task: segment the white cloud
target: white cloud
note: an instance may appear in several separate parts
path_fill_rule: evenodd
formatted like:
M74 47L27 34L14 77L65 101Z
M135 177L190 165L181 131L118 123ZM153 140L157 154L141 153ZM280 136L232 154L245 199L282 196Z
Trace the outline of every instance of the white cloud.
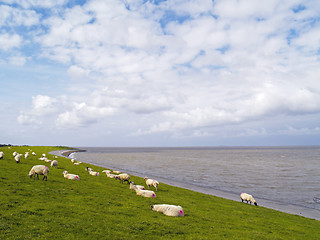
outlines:
M82 5L58 10L59 14L53 14L41 20L44 28L30 39L40 45L40 57L58 62L66 66L68 76L74 81L67 83L66 88L70 90L69 95L53 98L46 96L37 96L33 98L33 106L30 112L21 114L19 122L43 123L44 116L52 116L52 122L59 128L80 128L105 122L122 123L129 117L134 119L122 127L135 136L167 132L182 136L206 137L215 136L213 132L226 126L233 126L258 121L267 125L272 123L273 118L315 115L320 112L319 57L320 44L317 15L320 4L309 1L238 1L234 0L226 1L165 1L156 5L151 2L135 1L113 1L91 0ZM0 48L6 51L22 45L23 39L17 34L2 33L4 45L0 44ZM262 135L268 132L267 126L257 129L247 125L246 130L235 132L233 136L245 135L249 136ZM17 2L26 9L30 7L62 6L66 1L59 1L56 6L51 0L45 5L39 1ZM31 25L39 21L39 16L32 10L26 13ZM19 58L10 57L11 61L19 64ZM295 10L301 3L306 9ZM0 21L5 22L10 17L2 17Z
M5 5L0 5L0 26L22 26L20 25L27 26L31 26L39 23L39 19L40 15L35 12L37 11L31 10L19 9L15 8Z
M9 57L9 60L8 58L10 64L18 66L23 66L26 62L26 57L22 56L11 56L13 57Z
M24 8L40 7L43 8L52 8L52 7L64 5L67 1L68 0L45 0L47 1L39 0L2 0L3 3L10 4L17 4L23 7Z
M22 42L22 38L17 34L13 34L3 33L4 34L0 34L0 49L6 51L11 50L9 49L15 48L20 46Z

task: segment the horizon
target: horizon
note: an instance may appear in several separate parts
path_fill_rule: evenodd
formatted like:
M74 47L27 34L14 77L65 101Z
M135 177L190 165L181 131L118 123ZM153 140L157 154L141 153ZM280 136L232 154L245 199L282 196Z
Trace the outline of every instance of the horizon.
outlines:
M289 1L276 0L264 2L248 0L175 0L171 1L163 0L71 0L48 1L20 0L5 0L0 3L0 103L0 121L1 141L42 146L72 145L135 146L302 146L320 144L320 1L299 0Z

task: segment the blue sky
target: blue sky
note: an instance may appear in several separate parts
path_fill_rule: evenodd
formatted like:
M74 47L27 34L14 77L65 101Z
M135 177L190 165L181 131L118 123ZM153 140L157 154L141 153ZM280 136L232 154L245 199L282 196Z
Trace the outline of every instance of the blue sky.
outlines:
M319 145L320 135L320 3L316 1L290 0L285 1L223 0L178 0L168 1L120 0L45 1L35 0L0 0L0 113L1 143L38 145L99 146L221 146L276 145Z

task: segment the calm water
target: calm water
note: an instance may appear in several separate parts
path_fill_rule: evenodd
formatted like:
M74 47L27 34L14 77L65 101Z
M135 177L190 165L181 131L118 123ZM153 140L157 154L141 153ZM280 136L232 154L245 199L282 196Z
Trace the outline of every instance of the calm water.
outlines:
M233 193L238 195L242 192L247 192L253 194L257 198L266 199L303 206L310 208L320 209L320 204L313 201L314 196L320 197L320 147L275 147L231 148L225 148L80 148L88 151L81 153L75 153L72 157L85 162L113 169L118 169L141 176L152 176L192 185L224 191Z

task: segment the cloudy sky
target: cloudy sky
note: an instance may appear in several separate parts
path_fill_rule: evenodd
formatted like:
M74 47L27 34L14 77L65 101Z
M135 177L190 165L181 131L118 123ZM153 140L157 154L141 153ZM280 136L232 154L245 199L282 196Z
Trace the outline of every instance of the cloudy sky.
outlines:
M0 143L39 145L98 146L218 146L279 145L320 145L320 1L309 0L271 0L265 1L245 0L47 0L0 0L0 7Z

